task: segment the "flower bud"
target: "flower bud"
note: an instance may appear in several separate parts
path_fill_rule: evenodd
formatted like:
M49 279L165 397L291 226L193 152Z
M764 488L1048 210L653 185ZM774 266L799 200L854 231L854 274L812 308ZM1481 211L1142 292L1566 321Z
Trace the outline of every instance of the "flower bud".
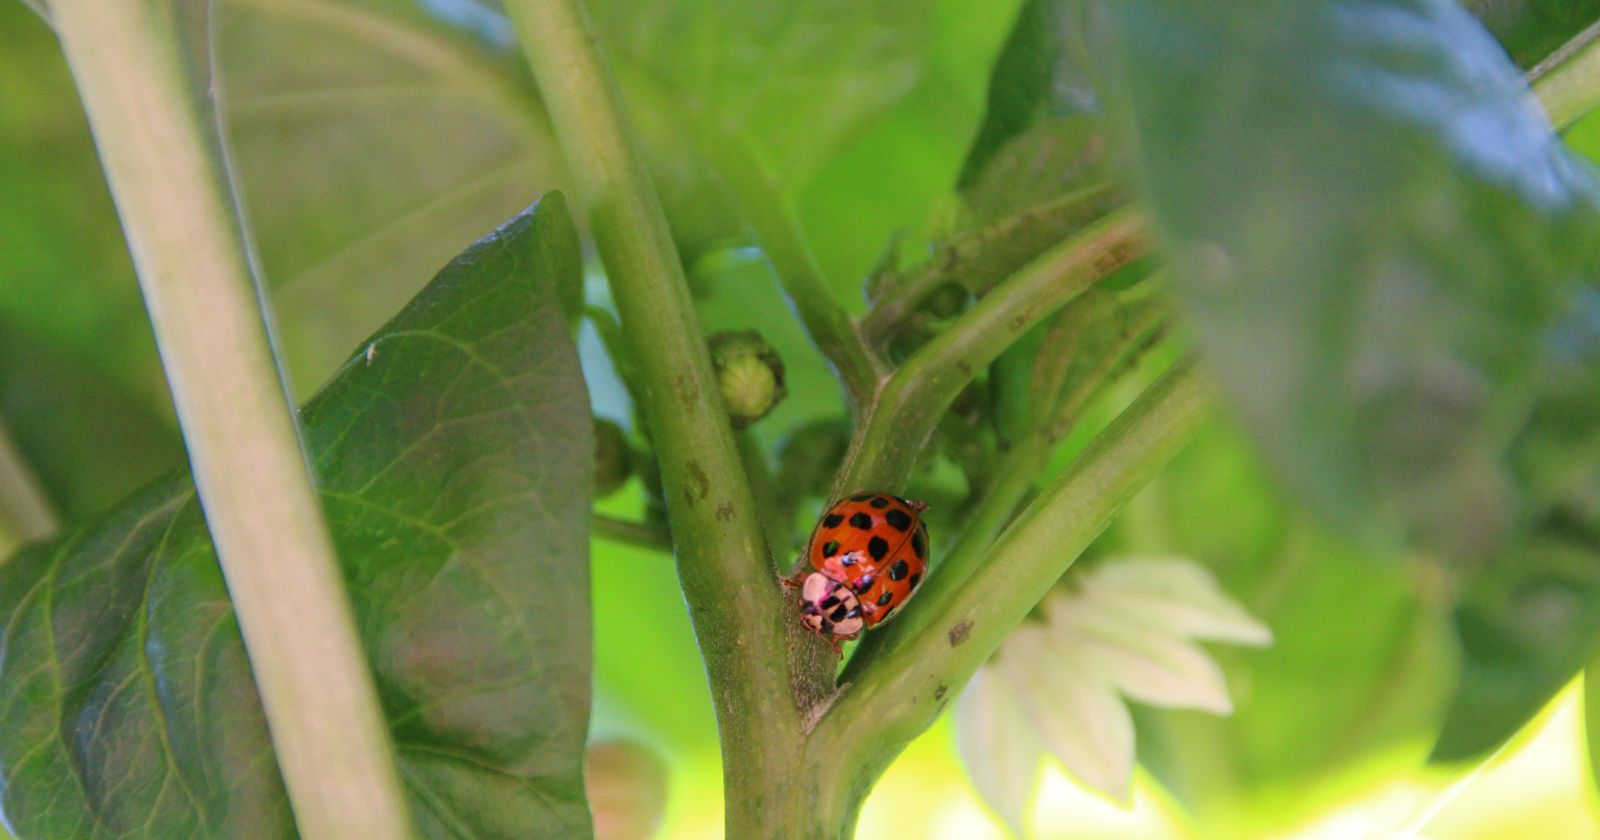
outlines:
M743 428L767 415L785 395L783 363L777 354L755 330L723 331L710 337L709 346L721 393L734 428Z
M595 451L594 470L594 494L596 498L603 498L615 492L623 486L633 472L632 456L625 432L613 421L596 418L594 422Z

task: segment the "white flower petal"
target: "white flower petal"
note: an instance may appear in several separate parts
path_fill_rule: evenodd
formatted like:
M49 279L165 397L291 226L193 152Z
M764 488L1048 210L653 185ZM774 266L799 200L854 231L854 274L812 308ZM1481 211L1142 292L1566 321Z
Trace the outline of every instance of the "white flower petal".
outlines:
M1001 651L999 663L1013 684L1018 685L1020 701L1040 739L1074 777L1124 803L1128 802L1134 758L1134 732L1130 714L1109 683L1082 654L1082 650L1059 642L1044 627L1025 625L1012 632Z
M1090 667L1131 699L1155 706L1199 709L1221 715L1231 714L1233 709L1224 675L1213 659L1195 644L1147 627L1119 627L1114 634L1079 627L1069 629L1069 633L1076 636Z
M1271 644L1271 630L1250 615L1223 590L1204 567L1188 559L1164 557L1133 557L1106 563L1080 577L1078 585L1088 599L1107 609L1125 613L1133 620L1156 624L1176 635L1255 646Z
M1044 754L1037 735L1029 726L1016 689L994 663L981 666L958 699L954 711L958 751L972 783L984 800L1009 826L1017 837L1025 836L1026 817L1033 794L1040 761Z

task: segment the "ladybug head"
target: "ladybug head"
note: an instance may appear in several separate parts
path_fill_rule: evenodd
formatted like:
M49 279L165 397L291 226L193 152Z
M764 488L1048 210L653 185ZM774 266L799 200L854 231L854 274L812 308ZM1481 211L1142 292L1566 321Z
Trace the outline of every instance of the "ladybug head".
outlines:
M799 609L802 622L810 629L826 637L841 640L853 639L862 631L864 624L859 600L849 587L817 571L806 576L802 585Z

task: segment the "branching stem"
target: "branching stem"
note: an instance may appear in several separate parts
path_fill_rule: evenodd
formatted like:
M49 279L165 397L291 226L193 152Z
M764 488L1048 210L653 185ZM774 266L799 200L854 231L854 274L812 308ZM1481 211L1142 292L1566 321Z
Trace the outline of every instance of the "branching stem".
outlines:
M918 597L918 607L884 629L884 650L868 668L848 668L841 683L847 686L821 719L808 742L808 764L822 791L817 810L839 824L848 825L874 780L909 741L932 724L948 702L1125 503L1179 450L1202 419L1208 399L1190 363L1184 362L1172 369L1140 397L986 549L980 564L987 570L982 587L931 577Z
M903 484L919 451L950 404L975 375L1028 330L1095 283L1147 252L1148 241L1140 214L1126 208L1112 214L1047 253L993 291L943 333L923 347L883 384L858 427L832 493L835 497L859 488L894 490Z

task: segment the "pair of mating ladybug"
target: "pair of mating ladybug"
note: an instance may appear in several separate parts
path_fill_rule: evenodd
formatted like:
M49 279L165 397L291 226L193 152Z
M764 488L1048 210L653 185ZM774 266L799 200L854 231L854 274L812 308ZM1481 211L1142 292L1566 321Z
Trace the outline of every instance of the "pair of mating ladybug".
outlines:
M803 570L783 583L800 589L799 612L803 625L827 639L838 653L840 643L888 620L915 593L925 573L929 548L927 531L920 515L926 504L882 493L860 492L834 504L815 527L805 552L813 571Z

